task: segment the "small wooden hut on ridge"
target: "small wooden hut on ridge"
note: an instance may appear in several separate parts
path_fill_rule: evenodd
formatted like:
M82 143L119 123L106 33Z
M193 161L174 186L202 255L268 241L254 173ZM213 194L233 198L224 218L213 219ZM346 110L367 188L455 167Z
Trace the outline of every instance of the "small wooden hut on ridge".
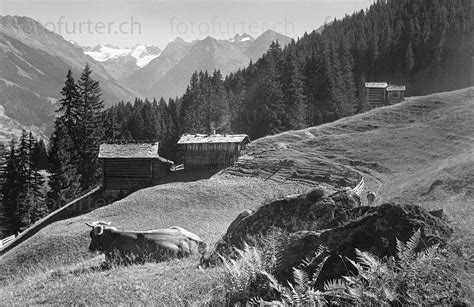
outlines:
M245 134L197 134L193 135L187 134L181 137L178 143L184 152L184 169L203 168L223 168L233 166L243 150L245 150L246 146L250 141L249 137Z
M367 101L369 105L373 108L394 104L403 101L405 98L406 86L390 85L386 82L367 82L365 84Z

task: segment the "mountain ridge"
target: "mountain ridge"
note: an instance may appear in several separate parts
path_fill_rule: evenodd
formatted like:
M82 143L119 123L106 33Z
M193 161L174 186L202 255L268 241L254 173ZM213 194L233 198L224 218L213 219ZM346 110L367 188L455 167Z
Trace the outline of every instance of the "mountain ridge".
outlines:
M270 30L268 30L255 39L246 33L236 35L230 39L217 39L209 36L201 40L197 40L187 43L179 37L165 47L160 55L143 68L120 80L127 84L134 90L142 93L147 97L163 97L168 98L178 96L183 94L193 72L198 71L220 69L223 76L246 66L251 61L255 61L267 51L272 41L278 41L283 46L291 42L292 38ZM176 55L172 55L175 51Z
M117 80L126 76L144 67L151 61L160 55L161 49L152 45L144 45L136 44L135 46L122 48L107 44L103 45L99 44L94 47L83 47L85 54L91 57L98 62L100 62L107 72L113 76Z
M55 106L53 102L60 98L60 91L64 83L68 68L72 70L75 78L78 78L85 64L89 64L93 71L93 78L100 82L105 103L107 107L121 100L128 100L140 95L125 87L112 77L101 65L85 54L79 46L66 40L58 34L48 30L29 17L19 16L0 16L0 64L0 90L2 94L0 98L0 103L4 108L6 115L24 125L37 127L47 134L51 132Z

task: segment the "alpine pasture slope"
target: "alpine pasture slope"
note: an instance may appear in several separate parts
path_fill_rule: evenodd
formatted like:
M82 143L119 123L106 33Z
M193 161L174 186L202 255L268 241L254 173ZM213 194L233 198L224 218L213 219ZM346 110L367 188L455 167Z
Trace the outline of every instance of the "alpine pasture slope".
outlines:
M242 162L240 171L228 170L209 179L187 183L171 183L141 190L122 200L82 216L52 224L21 245L6 254L0 261L0 304L88 304L141 302L167 305L172 304L203 304L209 301L213 293L221 291L215 277L222 273L219 268L201 270L196 267L199 256L169 262L113 268L102 272L98 267L103 258L88 254L88 228L83 222L97 220L110 220L120 229L143 229L168 227L174 225L181 226L203 237L211 245L222 235L233 218L244 208L255 208L266 199L305 191L315 185L307 181L281 180L277 177L273 181L251 175L253 170L246 171L246 162ZM292 131L256 140L248 148L247 160L253 163L278 164L284 159L288 164L309 165L325 163L325 167L345 165L363 174L367 190L375 191L378 196L376 204L391 201L421 205L429 209L444 208L457 230L456 240L472 255L473 238L474 160L474 87L457 91L410 98L399 104L374 110L328 124L297 131Z

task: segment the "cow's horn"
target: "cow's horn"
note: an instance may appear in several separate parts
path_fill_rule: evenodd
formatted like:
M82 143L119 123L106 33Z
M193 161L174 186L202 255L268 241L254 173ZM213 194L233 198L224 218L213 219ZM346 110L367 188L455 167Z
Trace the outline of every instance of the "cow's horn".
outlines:
M94 228L94 225L93 225L89 223L85 222L86 225L92 228Z
M98 225L94 227L94 234L99 236L103 234L104 228L102 225Z

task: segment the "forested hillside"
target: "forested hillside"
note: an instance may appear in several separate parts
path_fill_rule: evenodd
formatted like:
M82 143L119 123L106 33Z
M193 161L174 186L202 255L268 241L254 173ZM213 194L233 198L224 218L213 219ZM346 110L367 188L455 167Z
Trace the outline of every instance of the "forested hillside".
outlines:
M319 34L313 31L281 51L274 45L265 56L244 70L231 75L226 79L226 86L236 111L233 129L248 133L255 138L284 130L319 124L352 114L365 108L363 85L365 81L382 81L407 85L408 95L423 95L434 92L451 90L468 86L470 78L471 35L470 24L470 1L418 0L391 1L381 1L371 6L369 10L356 13L341 20L335 20Z
M168 100L169 104L136 100L135 105L123 103L107 112L108 139L158 139L167 146L167 158L175 159L175 148L170 148L181 133L209 133L215 130L220 133L247 133L253 139L283 131L317 125L362 111L367 108L364 98L364 81L384 81L407 86L407 95L421 95L467 87L470 82L470 60L472 53L472 41L470 25L470 1L420 0L378 1L367 10L358 12L341 20L335 20L320 33L314 31L291 43L283 49L274 41L266 54L246 68L223 78L219 72L195 72L183 97ZM155 110L152 115L147 111L151 106Z

